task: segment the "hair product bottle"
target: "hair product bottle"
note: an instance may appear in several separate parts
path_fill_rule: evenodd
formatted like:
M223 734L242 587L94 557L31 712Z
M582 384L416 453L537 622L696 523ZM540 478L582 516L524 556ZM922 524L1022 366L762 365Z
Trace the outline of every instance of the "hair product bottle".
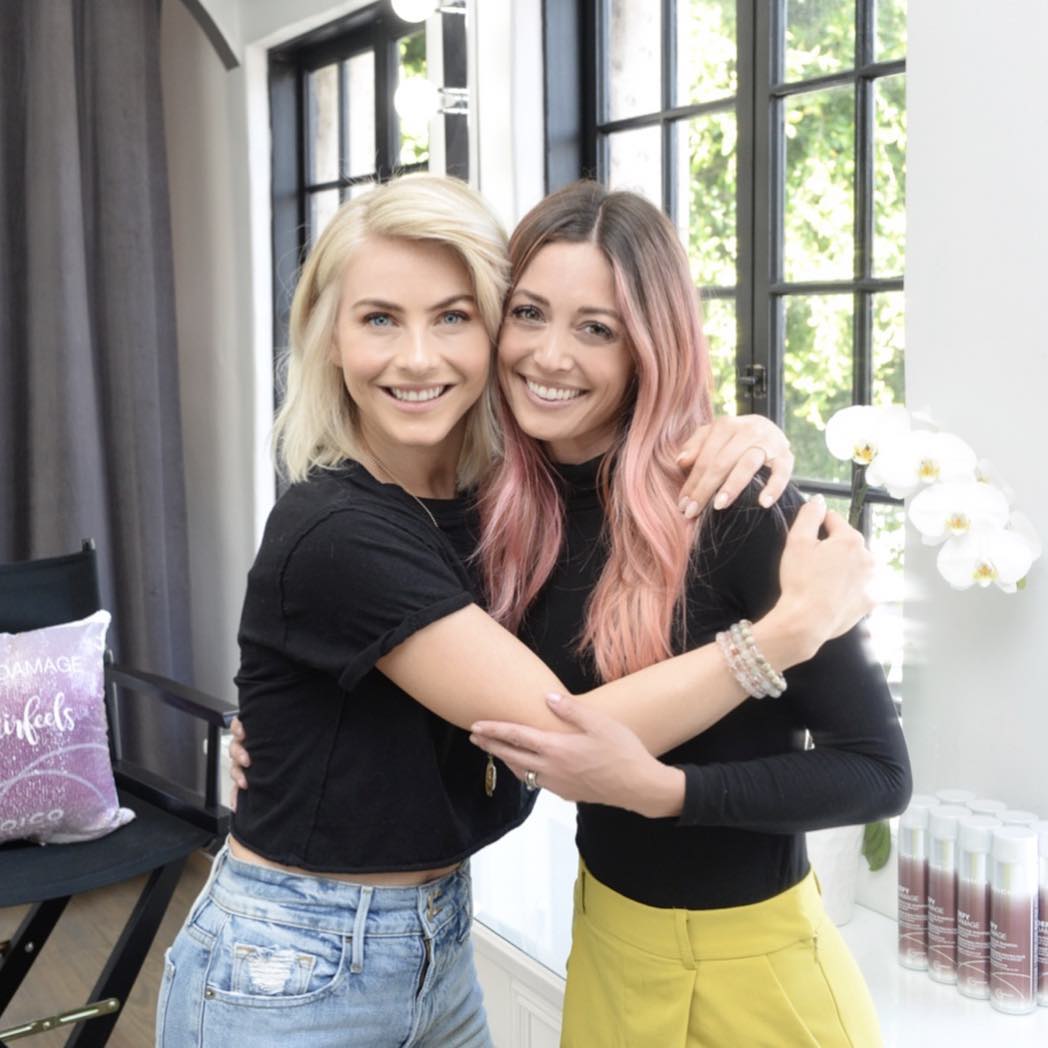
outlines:
M1038 917L1038 985L1037 1000L1039 1005L1048 1007L1048 821L1041 821L1034 826L1039 838Z
M969 997L987 999L990 994L990 881L989 872L993 830L1001 825L997 819L987 815L972 815L960 821L958 844L957 937L957 984L960 992Z
M1003 825L1026 826L1032 826L1039 821L1038 815L1030 811L1020 810L1008 809L996 815Z
M969 802L976 798L976 793L972 790L952 788L944 788L936 791L935 796L940 804L947 805L958 805L967 806Z
M957 805L939 805L929 811L929 828L930 840L928 894L928 938L929 974L936 982L955 983L957 979L957 839L960 820L971 815L967 808Z
M929 810L937 805L936 797L914 794L907 809L900 818L898 834L898 913L899 961L903 967L918 970L928 970L928 896Z
M1038 889L1038 834L1026 826L1003 826L994 830L991 875L991 951L990 998L992 1006L1000 1011L1015 1014L1032 1011L1036 1005L1036 940Z
M1007 810L1007 806L1005 802L986 798L977 798L977 799L967 802L966 806L975 814L981 814L990 815L999 818L1001 812Z

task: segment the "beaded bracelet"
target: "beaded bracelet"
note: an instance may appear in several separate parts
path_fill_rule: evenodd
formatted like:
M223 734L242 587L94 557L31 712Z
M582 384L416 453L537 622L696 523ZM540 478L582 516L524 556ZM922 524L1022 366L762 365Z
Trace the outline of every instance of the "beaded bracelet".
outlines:
M786 690L787 683L783 675L774 669L757 646L752 634L752 624L749 620L743 619L737 624L743 637L748 649L755 660L762 676L768 681L772 688L772 694L776 697Z
M774 669L758 648L752 634L752 624L746 619L730 626L728 631L721 632L716 635L716 640L733 675L746 692L753 698L779 697L787 687L785 678Z
M727 664L734 677L746 693L752 697L758 699L766 697L768 693L766 682L750 670L746 663L741 650L736 644L729 632L721 632L716 635L716 639Z

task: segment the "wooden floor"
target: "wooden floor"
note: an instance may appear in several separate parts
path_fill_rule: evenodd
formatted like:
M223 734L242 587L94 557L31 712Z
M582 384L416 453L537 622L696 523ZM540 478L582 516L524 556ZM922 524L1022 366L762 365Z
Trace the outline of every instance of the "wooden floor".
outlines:
M0 1029L86 1004L88 995L144 884L144 877L121 885L78 896L71 901L19 992L0 1019ZM153 1044L155 1007L163 969L163 953L173 940L210 870L210 860L200 852L190 858L143 968L108 1043L109 1048L150 1048ZM61 1048L71 1032L66 1030L36 1035L18 1043L33 1048ZM25 914L26 908L0 909L0 941L11 937Z

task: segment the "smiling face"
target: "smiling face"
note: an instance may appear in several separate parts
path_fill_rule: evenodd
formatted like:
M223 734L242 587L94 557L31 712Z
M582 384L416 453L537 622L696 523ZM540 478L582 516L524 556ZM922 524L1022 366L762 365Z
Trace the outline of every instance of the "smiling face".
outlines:
M428 241L371 236L354 251L344 270L331 359L342 371L345 387L357 408L360 433L368 449L401 474L424 451L431 465L455 467L461 449L467 414L484 392L490 367L491 343L478 311L468 270L456 252L447 246Z
M521 275L509 300L499 340L499 378L516 421L527 435L544 442L554 460L567 463L587 461L609 450L619 429L621 413L634 373L626 331L617 306L612 268L603 252L592 243L554 242L541 248Z

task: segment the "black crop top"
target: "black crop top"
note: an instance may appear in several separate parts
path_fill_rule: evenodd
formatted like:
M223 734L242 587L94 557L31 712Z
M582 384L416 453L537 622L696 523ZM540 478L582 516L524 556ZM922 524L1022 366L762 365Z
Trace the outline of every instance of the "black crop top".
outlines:
M286 491L272 510L248 582L239 635L241 664L236 683L251 756L250 789L239 793L232 834L249 848L271 860L319 872L360 873L437 868L465 858L523 821L531 802L505 768L492 798L484 794L485 755L468 741L468 734L428 711L375 668L376 661L421 628L475 601L477 588L463 564L475 548L475 528L468 504L461 500L424 500L440 527L400 487L379 483L355 462L341 469L319 473Z
M869 652L861 627L825 645L813 659L787 672L788 689L780 699L748 700L705 732L662 757L686 771L684 813L677 819L650 819L605 805L579 804L577 826L578 849L594 876L623 895L652 906L703 909L736 906L766 899L796 884L808 870L803 830L875 820L903 809L911 791L910 768L899 721L881 668ZM697 549L687 595L687 635L679 651L703 645L740 618L758 619L778 598L778 569L787 527L781 514L757 508L752 486L741 507L715 513ZM566 544L550 581L528 613L522 635L572 693L585 692L598 684L590 661L575 653L588 597L606 560L601 539L604 517L596 487L596 462L559 467L567 504ZM801 495L791 487L779 504L790 521L801 504ZM806 730L811 733L816 748L804 750Z

